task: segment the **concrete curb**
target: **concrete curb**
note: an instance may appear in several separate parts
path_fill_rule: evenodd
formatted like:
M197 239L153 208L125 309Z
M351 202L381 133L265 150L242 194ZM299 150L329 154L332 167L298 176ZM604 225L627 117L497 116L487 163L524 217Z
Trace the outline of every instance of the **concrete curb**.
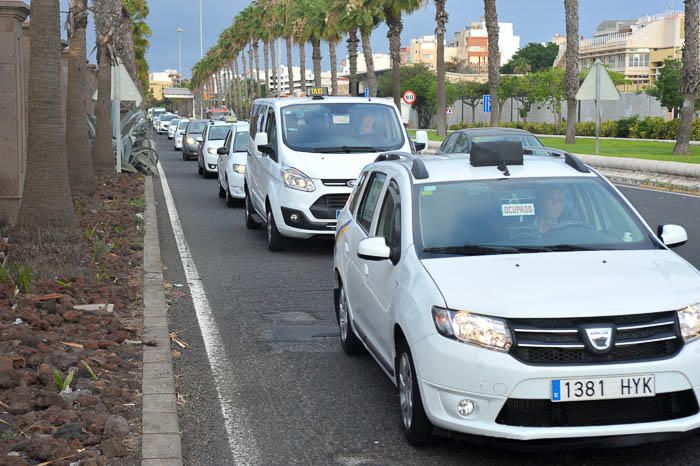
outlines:
M143 346L142 417L142 466L179 466L183 464L180 431L179 427L167 315L167 307L165 298L155 201L153 180L151 176L145 178L145 197L146 201L145 218L144 261L144 338L155 341L156 346Z

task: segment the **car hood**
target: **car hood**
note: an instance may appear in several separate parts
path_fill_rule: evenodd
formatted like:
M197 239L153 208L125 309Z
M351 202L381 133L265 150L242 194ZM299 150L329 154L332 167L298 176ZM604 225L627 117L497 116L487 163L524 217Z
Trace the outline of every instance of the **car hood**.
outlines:
M294 162L287 162L287 165L291 166L300 170L313 179L353 179L358 177L362 169L375 160L379 153L372 153L328 154L296 152L293 158Z
M682 258L669 250L641 250L637 251L600 251L539 253L491 256L469 256L428 259L421 261L440 290L449 308L502 317L572 317L635 314L677 309L700 301L700 273Z

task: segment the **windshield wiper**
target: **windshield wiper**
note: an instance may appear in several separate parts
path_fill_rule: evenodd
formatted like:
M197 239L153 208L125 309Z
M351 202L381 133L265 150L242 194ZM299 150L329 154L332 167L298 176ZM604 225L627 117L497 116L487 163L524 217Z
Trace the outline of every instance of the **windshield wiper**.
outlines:
M464 245L460 246L434 247L422 249L424 252L433 253L460 254L461 255L477 255L500 254L513 254L521 252L517 249L519 248L495 246L473 245Z
M319 153L341 153L364 152L380 152L382 149L370 146L345 146L325 147L315 148L311 151Z

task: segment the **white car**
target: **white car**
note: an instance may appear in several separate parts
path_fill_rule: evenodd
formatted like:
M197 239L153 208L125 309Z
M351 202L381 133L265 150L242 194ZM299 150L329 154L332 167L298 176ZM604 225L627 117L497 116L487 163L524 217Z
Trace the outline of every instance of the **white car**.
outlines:
M205 127L201 135L195 139L199 143L198 154L198 173L205 177L213 176L217 174L218 155L218 149L223 146L227 133L231 127L231 123L226 123L222 121L211 121Z
M520 143L473 143L470 156L403 157L391 153L365 168L338 222L334 258L336 308L342 347L350 355L364 346L398 389L403 430L408 442L418 445L430 442L433 434L486 436L508 441L537 441L646 442L679 435L700 429L700 272L667 247L684 243L688 236L682 227L668 224L652 230L613 184L571 155L523 157ZM516 144L521 156L511 156L509 144Z
M169 122L169 125L167 133L168 135L168 139L173 139L179 122L180 120L179 118L175 118Z
M157 129L157 133L160 134L167 133L171 119L172 120L178 117L174 114L164 114L159 117Z
M183 146L183 137L190 119L181 119L178 123L173 139L174 143L174 148L177 152L177 150L182 150Z
M358 175L364 166L373 161L380 152L391 150L412 151L415 146L407 134L398 111L391 100L350 97L316 97L310 98L257 99L254 103L250 121L250 134L245 183L246 226L254 230L261 222L266 224L268 247L272 252L285 248L285 238L333 237L338 213L343 208ZM428 134L422 131L422 140L417 149L424 149Z
M244 178L246 166L246 159L248 146L249 126L245 121L238 123L234 123L228 133L223 148L218 149L218 161L217 165L218 175L218 194L220 198L225 198L228 207L234 207L237 200L241 200L245 198L244 185Z

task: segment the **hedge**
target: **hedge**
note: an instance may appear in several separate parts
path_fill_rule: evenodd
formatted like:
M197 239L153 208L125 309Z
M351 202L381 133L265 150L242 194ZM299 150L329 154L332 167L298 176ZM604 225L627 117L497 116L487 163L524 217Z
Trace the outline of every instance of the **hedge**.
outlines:
M607 137L675 140L680 123L678 119L668 121L660 117L647 117L643 119L634 116L618 120L609 120L601 123L600 136ZM501 127L522 129L535 134L552 135L564 135L566 131L565 123L560 124L558 129L553 123L507 122L501 123ZM576 126L576 136L595 136L595 122L579 122ZM700 140L700 120L694 119L692 125L691 140ZM487 127L489 123L478 123L474 125L465 123L450 126L451 130L474 127Z

